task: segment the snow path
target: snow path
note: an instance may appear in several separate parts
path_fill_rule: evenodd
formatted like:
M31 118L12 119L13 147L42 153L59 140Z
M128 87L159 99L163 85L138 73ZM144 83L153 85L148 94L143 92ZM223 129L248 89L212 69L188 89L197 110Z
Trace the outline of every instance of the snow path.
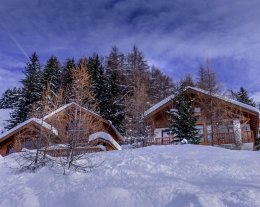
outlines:
M96 153L95 157L98 161L105 160L104 165L87 174L75 173L64 176L53 170L49 170L47 167L42 169L36 173L30 173L16 174L10 169L5 167L5 162L12 163L13 157L0 158L0 193L1 197L0 202L0 206L6 207L21 206L38 206L49 207L56 206L71 207L86 206L90 207L94 206L121 207L154 207L161 206L170 207L175 206L179 207L186 206L201 206L205 207L224 206L233 207L242 206L255 207L260 206L260 152L240 151L234 151L212 147L188 145L183 145L179 146L155 146L137 149L133 149L118 151Z

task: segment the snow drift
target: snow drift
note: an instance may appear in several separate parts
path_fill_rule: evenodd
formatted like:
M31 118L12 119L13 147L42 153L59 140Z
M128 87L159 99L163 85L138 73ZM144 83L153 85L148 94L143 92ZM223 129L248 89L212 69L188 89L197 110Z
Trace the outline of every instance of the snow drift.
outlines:
M97 161L105 160L105 164L87 174L77 173L72 173L65 176L56 170L45 167L34 173L24 173L20 174L16 173L11 169L6 167L6 163L12 164L16 155L8 156L4 158L0 158L0 193L1 197L0 202L0 206L8 207L19 206L31 206L35 207L40 206L46 207L59 206L67 207L74 206L100 207L104 206L119 207L147 207L163 206L168 207L176 206L180 207L185 206L201 206L205 207L240 206L256 207L260 205L260 153L247 151L234 151L206 146L180 145L178 146L154 146L143 148L109 152L103 152L94 154L94 159Z

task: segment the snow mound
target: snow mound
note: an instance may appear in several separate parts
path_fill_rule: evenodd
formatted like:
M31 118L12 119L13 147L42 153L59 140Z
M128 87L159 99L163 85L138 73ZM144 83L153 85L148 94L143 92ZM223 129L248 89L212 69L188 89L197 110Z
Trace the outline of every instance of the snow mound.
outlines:
M120 145L115 141L111 135L105 132L98 132L91 134L89 137L89 142L93 141L99 138L103 139L110 142L111 143L115 146L117 150L121 150L122 149Z
M186 144L185 145L154 146L136 149L118 151L114 151L107 153L93 153L93 162L105 161L101 166L86 174L80 173L72 173L64 176L55 169L51 170L45 167L35 173L24 173L20 174L14 173L12 169L6 167L6 163L14 163L15 154L0 159L0 193L1 197L0 202L0 206L9 207L25 207L30 206L53 207L57 206L68 207L123 207L170 207L174 206L181 207L187 206L202 207L235 207L239 206L248 207L260 207L260 152L244 151L235 151L209 146L198 146Z

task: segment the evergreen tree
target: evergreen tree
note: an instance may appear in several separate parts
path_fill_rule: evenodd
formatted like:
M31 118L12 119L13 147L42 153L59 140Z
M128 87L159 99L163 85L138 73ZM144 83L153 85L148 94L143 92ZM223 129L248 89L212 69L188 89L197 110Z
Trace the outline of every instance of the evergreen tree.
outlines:
M0 107L1 109L12 108L12 109L18 106L19 100L21 96L22 92L22 90L23 89L14 87L13 89L7 89L3 94L0 100Z
M231 91L232 96L238 101L244 103L255 107L256 105L256 104L253 100L253 99L249 97L248 92L245 88L241 87L240 86L240 90L237 92L235 92Z
M72 91L71 93L73 79L72 74L73 69L75 69L76 68L76 64L74 59L67 59L64 67L63 68L61 75L61 82L62 88L65 92L65 102L68 103L70 99L71 95L72 97Z
M23 84L21 97L17 106L13 113L10 114L11 118L9 121L9 125L5 128L9 129L14 127L18 124L28 119L33 108L33 104L40 100L41 99L42 91L42 77L40 63L38 57L36 53L32 53L34 54L30 57L30 61L28 62L24 72L25 78L21 80L22 86Z
M149 96L149 104L150 106L157 103L173 93L174 87L174 86L173 82L171 78L163 74L158 68L154 67L152 67L150 72L149 73L149 86L148 90Z
M124 103L125 99L126 88L124 84L125 80L124 71L124 55L118 51L117 47L113 47L112 50L107 58L106 63L106 83L105 83L107 95L105 102L106 109L103 113L106 118L112 121L112 122L120 132L123 132L123 122L125 115L125 108Z
M96 54L95 54L91 57L89 57L88 62L88 68L91 79L91 90L95 96L96 108L97 112L101 114L102 115L108 115L106 114L107 106L107 97L108 99L107 90L105 85L105 81L104 68L100 59L98 55Z
M144 121L142 117L144 112L149 106L149 67L146 61L142 52L138 50L138 48L134 46L132 51L128 54L127 59L126 67L127 69L126 74L127 94L125 103L126 111L126 117L125 122L126 132L127 136L134 137L146 137L148 134L148 130L147 125Z
M52 56L47 62L47 63L44 68L43 72L43 76L42 80L43 88L46 89L48 84L49 84L52 95L55 95L58 90L60 89L61 85L61 66L57 58L57 57Z
M194 112L192 106L192 104L193 100L189 97L187 93L185 93L184 86L180 86L176 94L174 101L176 108L168 113L170 113L170 126L169 128L171 133L176 137L180 139L180 141L184 139L188 139L189 143L195 144L199 144L199 140L197 136L197 129L195 128L195 124L198 118L194 116Z

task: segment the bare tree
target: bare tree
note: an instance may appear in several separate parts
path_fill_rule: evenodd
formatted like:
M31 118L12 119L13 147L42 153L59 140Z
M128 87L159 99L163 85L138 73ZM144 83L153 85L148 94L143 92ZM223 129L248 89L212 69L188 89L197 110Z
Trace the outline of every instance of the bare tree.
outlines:
M243 121L244 117L240 108L235 106L227 101L223 100L223 96L215 93L214 94L209 92L205 91L205 93L198 93L196 101L201 108L201 115L206 122L210 125L211 129L211 144L213 145L216 143L221 144L225 139L229 141L227 142L234 143L239 149L242 143L240 122ZM224 140L220 140L223 138Z
M44 122L43 117L51 111L53 105L51 95L51 90L49 84L44 91L41 100L35 103L33 107L32 111L30 115L39 126L38 128L32 124L27 127L26 132L20 133L16 137L14 144L15 151L23 151L18 155L16 160L19 165L20 170L29 170L34 171L38 169L39 167L44 166L48 162L45 151L49 145L51 141L54 137L53 131L51 125Z
M212 67L211 66L209 59L207 59L205 64L201 65L200 69L199 70L198 76L198 80L196 84L199 88L206 90L213 94L215 93L219 93L220 91L220 85L217 79L216 74Z
M55 120L55 127L59 132L60 143L64 144L65 150L61 150L63 154L59 157L59 164L63 169L64 175L68 169L73 170L86 172L96 166L91 160L89 154L84 153L80 153L84 147L88 147L88 138L90 134L96 131L100 131L103 129L103 125L101 124L100 117L93 112L92 112L96 107L93 94L91 88L91 83L90 76L87 69L87 65L85 61L82 61L79 66L72 69L72 88L70 88L70 92L73 96L69 99L75 103L70 109L70 110L53 117ZM83 106L84 106L90 110L86 110Z

